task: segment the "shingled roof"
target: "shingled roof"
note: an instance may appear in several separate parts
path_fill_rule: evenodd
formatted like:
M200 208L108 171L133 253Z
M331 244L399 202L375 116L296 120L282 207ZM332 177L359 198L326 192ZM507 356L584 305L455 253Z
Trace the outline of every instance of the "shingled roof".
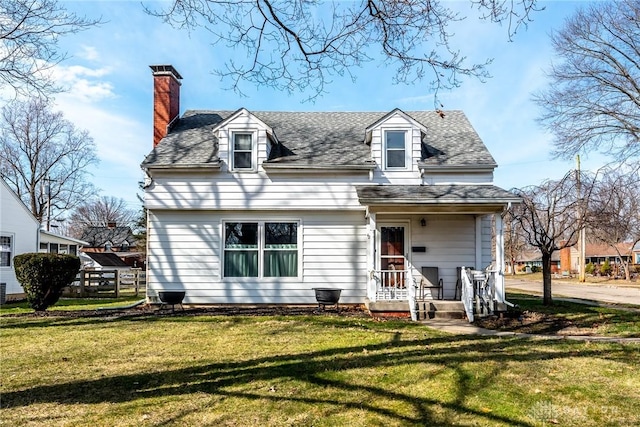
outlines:
M82 240L89 243L89 247L101 247L105 245L105 243L109 242L114 246L121 247L126 241L131 247L135 242L135 238L130 227L126 226L108 227L95 226L91 227L87 227L83 232L81 239Z
M124 261L119 258L116 254L108 252L104 253L100 253L84 252L83 254L89 257L98 264L103 267L130 267Z
M486 204L519 202L520 198L509 192L493 185L431 185L427 186L413 185L387 185L365 186L355 187L361 204L427 204L431 205L438 204L458 204L462 203L473 204Z
M365 129L389 113L385 112L250 112L272 128L281 145L274 150L267 164L286 164L298 166L371 166L371 153L369 145L364 143ZM423 157L421 165L451 167L470 166L496 168L496 163L462 111L444 111L444 118L434 111L411 111L405 113L428 129L423 141ZM219 167L218 142L211 129L236 111L187 111L146 158L142 164L142 168L167 167Z

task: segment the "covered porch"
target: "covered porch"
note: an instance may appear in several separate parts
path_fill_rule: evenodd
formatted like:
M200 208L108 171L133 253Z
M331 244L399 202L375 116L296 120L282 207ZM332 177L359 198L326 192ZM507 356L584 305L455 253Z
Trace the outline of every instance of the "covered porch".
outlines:
M415 319L420 318L465 316L472 321L474 313L482 315L503 307L505 303L504 290L504 241L502 215L510 203L517 203L519 199L506 191L490 185L461 185L453 186L433 185L429 186L375 186L358 188L359 201L367 207L368 237L367 259L368 267L367 296L366 304L371 313L387 316L411 316Z

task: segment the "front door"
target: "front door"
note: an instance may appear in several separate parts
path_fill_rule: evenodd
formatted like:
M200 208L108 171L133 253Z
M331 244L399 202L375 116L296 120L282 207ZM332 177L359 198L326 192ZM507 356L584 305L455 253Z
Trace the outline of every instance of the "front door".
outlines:
M390 224L386 225L381 225L379 229L380 235L380 242L378 263L381 274L381 286L388 287L403 289L405 288L406 272L408 265L405 255L407 252L407 227L402 224Z

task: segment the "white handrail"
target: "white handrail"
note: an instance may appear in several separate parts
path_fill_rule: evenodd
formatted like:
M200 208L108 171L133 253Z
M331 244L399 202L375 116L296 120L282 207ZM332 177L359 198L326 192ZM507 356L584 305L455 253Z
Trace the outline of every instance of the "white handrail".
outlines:
M461 290L461 299L464 306L465 310L469 323L473 323L474 319L473 307L474 293L473 284L468 275L467 270L464 266L460 269L462 287Z
M416 290L418 285L413 278L409 269L407 278L408 290L408 299L409 309L412 321L418 321L417 309L416 294Z

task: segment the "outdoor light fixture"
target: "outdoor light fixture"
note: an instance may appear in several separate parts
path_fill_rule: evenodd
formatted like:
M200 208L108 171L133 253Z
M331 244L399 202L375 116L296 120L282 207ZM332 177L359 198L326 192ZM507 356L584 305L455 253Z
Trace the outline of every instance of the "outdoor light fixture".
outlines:
M424 227L426 226L426 221L423 217L420 221L421 226Z

